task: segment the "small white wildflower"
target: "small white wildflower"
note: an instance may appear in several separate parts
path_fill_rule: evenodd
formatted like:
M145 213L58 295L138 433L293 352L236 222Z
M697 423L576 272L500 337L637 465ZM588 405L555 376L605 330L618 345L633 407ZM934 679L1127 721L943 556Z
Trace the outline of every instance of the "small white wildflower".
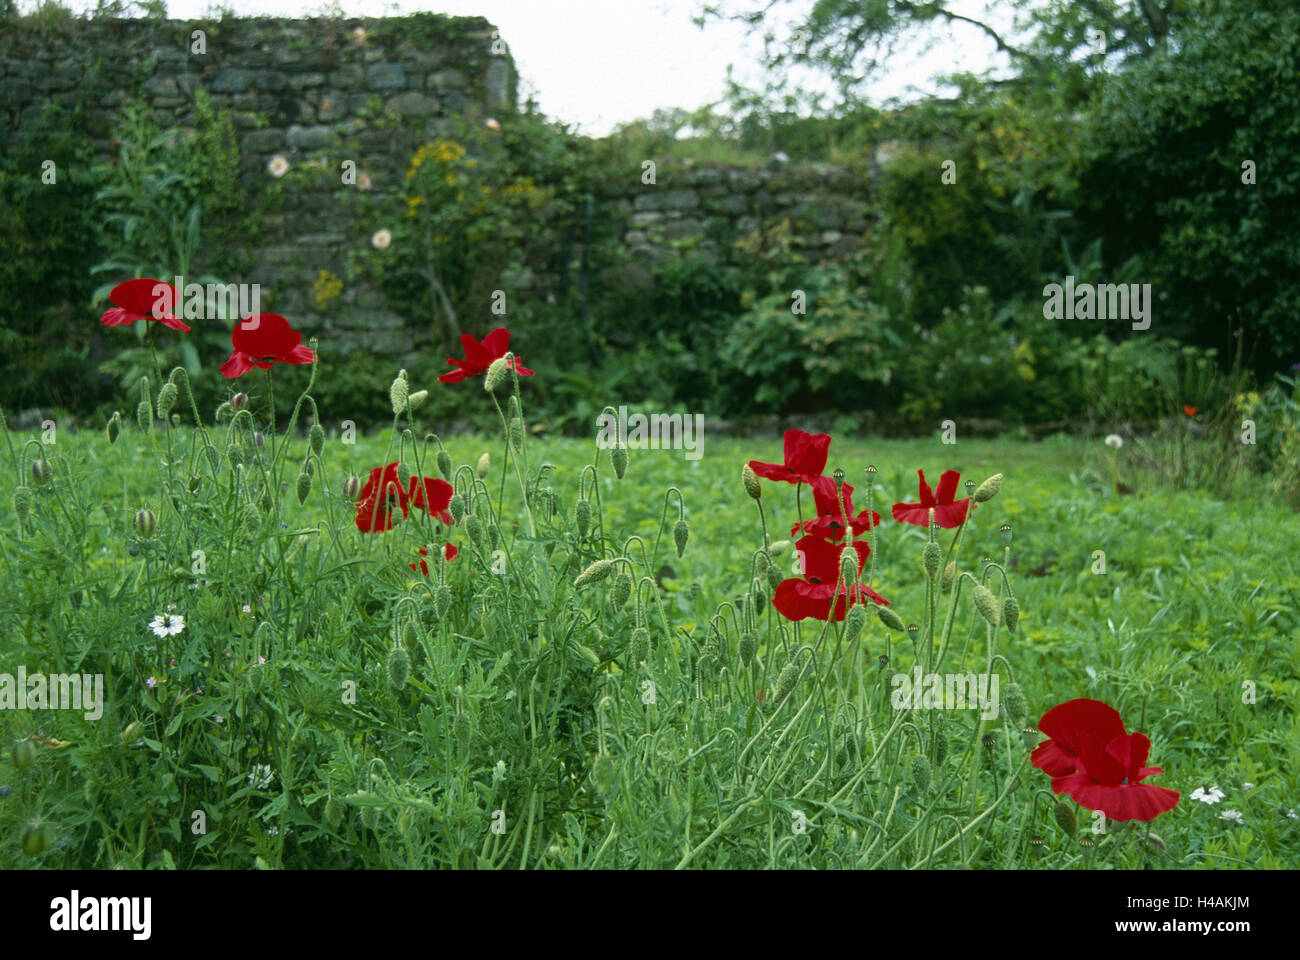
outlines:
M1245 782L1242 786L1242 790L1246 791L1253 790L1254 784L1250 782Z
M1202 787L1198 787L1190 796L1191 799L1198 800L1207 804L1212 805L1222 800L1226 795L1216 785L1211 787L1208 791Z
M1289 809L1286 816L1291 819L1300 819L1300 815L1297 814L1296 810L1293 808Z
M268 787L274 779L274 775L272 767L268 765L255 764L248 777L248 781L257 789L264 789Z
M1123 439L1120 435L1112 433L1112 434L1107 435L1104 442L1107 447L1113 449L1118 449L1123 446Z
M500 131L500 123L493 118L488 118L485 123L488 129L495 131Z
M166 613L157 615L150 623L149 627L156 636L161 638L181 633L185 626L184 615Z
M286 157L280 153L272 157L267 166L268 172L272 177L277 179L283 176L289 169L290 165Z
M1244 817L1240 812L1235 810L1226 809L1220 813L1220 819L1239 824L1244 824Z
M156 686L157 682L155 676L150 676L145 682L148 687L152 689Z
M391 231L385 228L377 231L372 235L371 242L376 249L385 249L391 244L392 236Z
M1096 670L1091 666L1086 666L1086 672L1090 678L1094 681L1098 679L1098 675Z

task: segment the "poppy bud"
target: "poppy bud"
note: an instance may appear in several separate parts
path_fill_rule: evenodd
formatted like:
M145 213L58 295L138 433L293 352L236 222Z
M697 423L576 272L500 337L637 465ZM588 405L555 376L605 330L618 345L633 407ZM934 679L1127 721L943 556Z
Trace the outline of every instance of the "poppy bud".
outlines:
M195 493L200 489L202 479L200 475L196 475L191 477L187 484L187 488L191 493Z
M689 527L687 522L684 518L680 518L675 524L673 532L673 536L679 558L682 557L689 538Z
M318 456L322 453L325 440L325 433L322 427L318 424L313 424L309 431L308 442L310 451Z
M499 543L500 535L499 527L494 523L490 523L487 528L488 534L489 548L494 552L497 548Z
M755 634L751 631L742 634L739 643L739 654L742 664L746 667L750 665L756 654L757 648L757 639Z
M20 486L15 491L13 497L13 505L15 516L20 527L24 526L31 512L33 501L33 493L30 487Z
M390 683L396 689L402 689L405 685L409 675L410 667L410 659L407 651L400 646L394 646L389 652L385 666Z
M845 625L844 642L851 644L857 640L865 626L866 620L866 607L861 603L857 603L850 609L845 619Z
M616 477L620 480L624 477L628 464L628 453L626 447L621 444L616 444L610 451L610 458Z
M256 532L261 524L261 516L256 505L249 503L244 506L241 518L240 530L246 536L250 536Z
M349 476L345 481L343 485L343 492L345 497L350 500L356 500L359 495L362 485L358 476Z
M245 457L243 449L238 443L232 443L227 447L226 454L227 459L232 468L237 468L245 462Z
M648 658L649 650L649 633L645 627L637 627L632 633L629 641L628 652L632 662L637 663L643 662Z
M139 429L143 432L149 432L152 428L152 410L149 402L142 400L137 406L136 418Z
M445 618L450 608L452 600L452 596L450 588L446 584L442 584L435 593L434 602L435 612L440 619Z
M453 466L450 454L444 450L439 450L436 460L438 470L446 480L450 480L452 476L452 470Z
M12 762L14 767L19 770L24 770L34 765L36 753L35 747L28 738L15 742L12 752Z
M324 808L324 818L329 826L336 828L341 824L343 816L343 804L335 798L331 796L327 801Z
M601 753L595 759L592 769L592 779L598 790L602 793L607 793L615 786L618 771L614 759L609 754Z
M923 569L928 580L933 581L938 574L942 559L942 552L940 546L934 542L927 542L923 548Z
M767 568L766 574L769 584L773 590L777 589L783 580L782 574L779 568L773 564Z
M487 370L484 381L484 388L486 392L497 393L509 380L508 374L509 366L505 358L501 357L493 361Z
M955 567L956 561L953 560L945 567L941 581L941 589L944 593L950 590L955 576Z
M1014 682L1009 684L1005 692L1004 701L1008 715L1016 724L1022 725L1028 713L1027 701L1022 689L1019 684Z
M410 394L408 398L408 406L409 410L413 411L419 407L428 397L428 390L419 390Z
M409 487L411 476L411 472L409 466L403 461L398 464L396 472L399 485L405 490Z
M754 570L760 577L765 576L771 564L770 558L765 550L760 550L755 553L754 560Z
M1077 819L1074 809L1068 803L1058 802L1053 806L1053 816L1060 828L1072 839L1077 838Z
M143 725L137 721L132 721L123 731L121 735L122 742L128 746L133 744L140 739L143 734Z
M168 418L178 399L178 391L176 386L169 381L161 387L157 397L157 407L158 417L164 420Z
M31 473L35 484L39 486L45 485L52 479L53 473L51 464L46 459L36 459L31 466Z
M517 452L521 451L523 446L523 424L521 420L517 418L512 418L509 423L508 434L510 446Z
M840 555L840 578L846 586L850 590L857 581L859 570L859 559L856 550L850 547L843 549Z
M295 491L299 504L303 504L307 498L311 490L312 480L310 473L304 468L297 476Z
M761 486L756 475L747 462L742 468L742 483L746 492L752 499L757 500L761 499Z
M590 528L591 514L591 506L588 500L582 499L575 504L575 524L580 538L585 538Z
M935 736L934 748L932 752L934 767L940 767L945 759L948 749L948 737L942 732L938 732Z
M489 452L484 452L477 461L476 468L476 474L481 479L486 478L491 469L491 460Z
M1007 596L1004 601L1003 606L1003 618L1009 631L1013 633L1016 632L1020 615L1020 610L1018 602L1014 596Z
M927 793L930 787L932 779L931 765L925 756L918 754L913 759L911 768L912 782L918 791L923 794Z
M395 416L402 414L407 408L409 400L409 389L406 379L399 375L390 385L390 398L391 406Z
M152 510L146 509L141 509L134 515L134 522L135 528L139 536L143 539L149 539L153 534L156 528L156 517Z
M1000 472L984 480L975 491L973 497L974 502L979 503L985 502L993 498L999 491L1002 485L1003 475Z
M121 425L120 414L115 411L113 415L109 420L106 429L107 437L110 445L115 444L120 433Z
M236 410L242 410L247 408L249 403L249 398L247 393L241 391L234 395L229 402L232 407Z
M464 498L458 493L453 495L449 503L448 510L455 523L460 523L465 515L466 508Z
M1166 849L1166 845L1162 838L1157 834L1153 832L1148 832L1145 839L1154 847L1162 851Z
M475 515L468 515L463 522L468 536L472 543L476 546L481 547L483 543L484 530L482 521Z
M610 574L615 561L609 559L601 559L590 564L574 581L574 587L581 587L605 580Z
M799 668L792 662L785 665L778 676L774 687L773 704L780 704L795 688L799 675Z
M991 626L996 627L999 621L999 612L996 598L988 588L981 584L975 584L973 590L973 601L978 611Z
M889 629L899 632L905 631L905 626L902 620L893 610L886 606L881 605L876 608L877 615L881 622Z
M791 546L791 541L787 540L779 540L771 544L768 549L772 557L778 557L784 554Z
M472 722L467 714L463 713L459 713L454 716L452 727L452 731L455 738L462 743L469 743L473 735L473 727Z
M256 430L253 435L253 440L256 447L260 450L264 448L265 442L265 438L262 432Z
M378 807L372 806L367 806L362 808L360 816L363 826L373 831L377 828L379 820L379 811Z
M50 843L50 830L47 824L42 823L38 824L33 823L28 825L21 838L21 850L26 856L33 857L38 856L48 848Z
M1012 527L1009 523L1005 523L1000 526L999 531L1005 546L1011 546L1013 537Z
M611 606L615 612L621 611L630 597L634 585L632 576L625 570L616 575L610 593Z

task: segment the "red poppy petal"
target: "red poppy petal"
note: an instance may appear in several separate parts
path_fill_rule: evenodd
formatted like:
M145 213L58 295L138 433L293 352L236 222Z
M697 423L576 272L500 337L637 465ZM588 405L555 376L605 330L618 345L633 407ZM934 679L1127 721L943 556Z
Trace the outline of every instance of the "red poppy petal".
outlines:
M892 515L896 522L922 526L929 526L929 508L919 503L895 503L892 508Z
M798 483L799 479L793 476L784 464L767 463L752 460L748 462L752 471L760 478L791 483Z
M120 307L112 307L105 311L101 318L101 323L110 326L130 324L137 318L136 315L131 313Z
M450 383L457 383L465 379L467 375L464 369L458 367L456 370L445 373L438 377L439 382ZM448 360L448 364L456 364L455 360Z
M482 339L482 347L491 361L503 357L508 350L510 334L506 327L497 327Z
M1049 739L1038 745L1031 754L1031 764L1053 777L1062 777L1076 772L1077 766L1077 759L1074 753L1065 749L1057 742Z
M919 501L922 506L927 507L933 506L936 502L931 488L925 479L923 470L918 469L919 485Z
M517 357L515 360L515 369L518 374L522 376L535 375L535 371L524 367L520 364Z
M1054 707L1042 716L1038 724L1038 729L1048 736L1066 746L1071 752L1078 754L1077 744L1079 735L1085 731L1093 731L1107 743L1116 736L1122 736L1126 732L1119 712L1104 702L1086 698L1077 698Z
M239 377L252 368L253 364L248 356L235 349L228 359L220 368L222 375L228 379L233 379Z
M942 475L935 496L938 503L943 504L952 503L960 477L960 472L952 470L947 470Z
M187 333L191 332L191 327L174 316L169 315L157 319L166 327L183 333Z
M801 430L786 430L784 438L784 452L786 466L795 473L809 478L822 474L825 468L831 437L825 433L813 435Z
M950 504L937 505L933 508L935 512L934 517L936 523L943 529L949 529L960 527L966 520L971 501L967 498Z
M139 317L152 317L158 319L171 314L176 308L179 299L175 288L172 284L151 278L138 278L117 285L110 291L109 298L111 302L125 308L126 311Z
M1179 792L1159 786L1147 784L1105 785L1096 783L1083 772L1052 779L1053 792L1067 794L1083 807L1103 812L1109 819L1119 822L1151 820L1176 806L1180 798Z

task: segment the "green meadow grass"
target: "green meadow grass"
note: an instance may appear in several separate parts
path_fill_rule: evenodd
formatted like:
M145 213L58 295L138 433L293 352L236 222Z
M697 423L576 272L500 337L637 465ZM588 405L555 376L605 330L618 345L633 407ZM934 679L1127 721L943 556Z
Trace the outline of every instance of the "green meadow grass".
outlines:
M294 438L279 521L244 539L221 519L224 494L213 497L210 527L161 504L168 452L162 431L146 437L131 425L111 447L102 432L61 433L46 453L56 470L20 540L10 496L17 470L1 448L6 475L0 512L0 671L108 673L105 717L91 723L74 711L0 712L0 865L11 867L350 867L419 866L777 867L916 866L926 849L908 833L923 809L906 771L910 742L892 772L832 781L824 770L827 710L842 724L853 699L810 700L806 724L773 739L743 669L705 690L715 714L703 718L669 651L657 649L661 707L643 709L623 649L633 611L583 613L558 589L584 565L567 536L580 475L595 453L592 441L530 439L529 464L557 494L554 545L536 554L558 574L510 584L514 598L476 599L491 574L472 550L463 525L440 531L463 551L447 568L456 603L446 618L407 567L421 543L441 543L419 513L389 534L360 537L338 492L344 478L398 459L389 432L344 444L331 435L305 504L293 497L294 471L308 444ZM1219 502L1199 493L1115 495L1096 442L836 438L826 470L842 467L865 507L864 466L878 467L873 504L887 519L878 533L874 585L906 622L923 620L922 529L892 523L889 505L917 498L916 470L960 469L964 481L1004 473L1002 492L975 511L962 551L962 569L1003 555L999 524L1013 524L1010 577L1023 612L1018 632L997 642L1028 699L1030 726L1051 706L1079 696L1105 700L1152 740L1153 783L1183 791L1180 805L1151 824L1159 841L1088 846L1069 839L1052 820L1047 776L1028 765L1020 730L995 721L997 758L980 775L979 810L1004 786L1012 791L993 816L931 856L925 866L1278 868L1300 865L1300 737L1295 714L1300 687L1300 516L1268 501ZM745 460L780 461L781 439L705 439L702 459L688 462L681 452L634 450L622 481L599 453L599 507L615 548L633 534L645 540L677 642L703 648L718 604L745 594L762 527L739 478ZM504 489L501 536L511 542L522 522L514 471L504 478L501 438L444 437L456 465L491 454L490 497ZM538 654L531 681L492 644L535 621L543 652L564 622L599 665ZM857 701L835 765L848 773L871 752L889 718L878 694ZM871 617L860 641L865 683L878 683L876 658L889 651L893 670L911 671L912 646ZM797 511L794 487L762 482L771 539L788 538ZM983 630L963 600L954 636L961 669L982 670ZM131 514L144 507L156 511L161 552L129 553ZM681 490L691 537L681 559L672 547L675 497L661 526L667 486ZM160 643L146 626L171 603L188 618L185 633ZM395 634L410 644L410 680L395 691L386 679ZM779 759L753 777L733 745L754 736ZM575 769L605 750L619 760L613 787ZM757 689L770 689L790 647L767 642ZM195 431L172 433L173 469L189 474ZM41 740L33 766L18 768L10 744L36 733ZM35 858L20 849L33 822L44 823L50 846ZM935 811L962 823L972 801L964 792ZM970 714L948 711L953 739L972 736ZM1226 796L1214 806L1191 799L1191 791L1217 785ZM192 573L192 542L206 543L207 575ZM248 777L255 763L272 766L276 779L264 788ZM954 747L956 784L975 755ZM404 611L419 610L417 634L403 634ZM807 833L789 829L794 810L807 811ZM135 720L145 733L129 747L121 734ZM357 703L340 703L339 688L354 680ZM495 809L505 810L505 834L490 829ZM1080 837L1093 822L1080 810ZM16 452L28 436L9 434Z

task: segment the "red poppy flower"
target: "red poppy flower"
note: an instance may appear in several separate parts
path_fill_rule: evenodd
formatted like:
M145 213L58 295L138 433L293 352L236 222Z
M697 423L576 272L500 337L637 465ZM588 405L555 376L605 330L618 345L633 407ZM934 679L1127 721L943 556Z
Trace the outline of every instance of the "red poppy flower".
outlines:
M852 502L853 486L845 482L842 489L844 504L843 516L838 502L834 480L820 476L812 485L817 515L815 519L803 521L802 525L796 523L791 529L791 536L797 535L801 530L806 533L815 533L828 539L832 542L840 542L844 533L843 521L845 516L854 535L858 536L880 524L881 514L873 510L869 518L866 508L855 516Z
M864 602L869 599L879 605L888 605L888 601L860 582L848 585L847 592L843 586L836 592L841 552L849 546L833 544L819 536L809 535L797 540L795 547L802 559L803 576L783 580L776 588L772 601L780 613L788 619L794 621L810 618L826 620L832 616L832 597L835 597L834 619L838 622L844 619L850 597L856 602ZM858 568L859 574L870 553L869 545L862 541L854 541L850 547L858 553Z
M1148 821L1175 807L1180 799L1179 791L1139 782L1147 777L1163 773L1162 768L1145 766L1150 750L1150 740L1143 733L1126 733L1119 713L1101 701L1079 698L1055 707L1040 720L1039 729L1051 738L1037 747L1031 756L1032 763L1052 776L1052 792L1068 794L1084 808L1102 811L1109 819L1119 822L1134 820Z
M812 435L802 430L792 429L784 433L784 464L767 463L751 460L748 465L758 477L796 484L800 482L812 483L823 474L827 460L828 448L832 438L827 434ZM832 492L831 501L835 498Z
M109 298L116 306L107 310L101 318L101 323L112 326L129 324L139 319L160 322L172 329L188 334L192 328L170 313L180 301L174 285L149 278L139 278L119 284L110 291Z
M510 333L505 327L498 327L491 332L480 342L470 334L462 334L461 339L465 352L466 360L448 359L447 363L459 368L442 375L438 378L440 382L457 383L469 377L484 375L494 361L503 357L508 351ZM535 371L523 367L518 357L513 357L514 368L520 376L534 375Z
M372 468L357 502L356 524L359 531L366 533L390 531L393 527L392 517L394 511L400 507L404 519L408 516L411 497L407 489L401 486L397 473L398 463L394 462L383 468ZM416 478L411 478L412 485Z
M458 549L452 543L446 543L443 551L447 561L454 560L458 553ZM426 559L418 561L418 571L425 577L429 577L429 570ZM417 551L422 557L428 557L427 544ZM413 571L417 570L417 563L407 564Z
M255 366L264 370L269 369L273 363L308 364L315 360L314 352L308 347L301 345L301 334L293 330L286 319L278 314L254 314L238 323L232 332L232 354L219 370L228 379L237 378Z
M421 478L412 477L407 491L412 505L429 513L445 524L450 525L454 522L448 510L454 491L451 484L440 478L425 477Z
M935 521L941 528L952 528L960 526L965 522L970 504L969 497L956 502L954 498L960 476L959 472L951 470L945 471L941 476L937 490L932 491L925 479L923 471L918 469L920 502L916 503L895 503L892 509L894 519L899 522L922 526L929 526L929 511L932 507L935 512Z
M1197 414L1198 408L1194 406L1184 405L1183 410L1186 416L1194 418Z

